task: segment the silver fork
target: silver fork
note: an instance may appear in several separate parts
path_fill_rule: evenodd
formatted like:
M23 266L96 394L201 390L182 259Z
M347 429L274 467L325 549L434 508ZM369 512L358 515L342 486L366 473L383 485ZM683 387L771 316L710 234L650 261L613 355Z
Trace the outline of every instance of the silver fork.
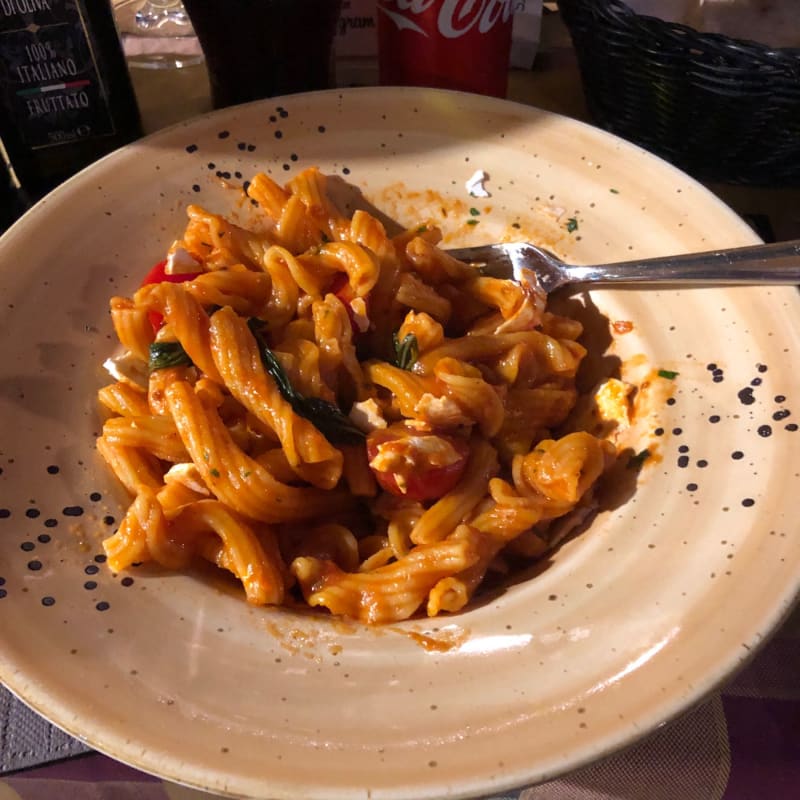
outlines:
M505 243L448 250L449 255L480 268L482 273L493 277L522 279L524 269L535 271L543 290L548 293L566 285L590 283L637 283L656 284L671 283L716 284L800 284L800 240L784 242L620 262L582 266L565 263L547 250L529 243Z

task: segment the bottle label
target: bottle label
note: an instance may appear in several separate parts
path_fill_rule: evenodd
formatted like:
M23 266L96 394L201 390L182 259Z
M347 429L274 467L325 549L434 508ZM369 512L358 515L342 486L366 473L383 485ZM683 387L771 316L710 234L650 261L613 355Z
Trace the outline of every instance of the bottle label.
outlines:
M33 150L116 133L80 4L74 0L0 0L0 96L26 145Z

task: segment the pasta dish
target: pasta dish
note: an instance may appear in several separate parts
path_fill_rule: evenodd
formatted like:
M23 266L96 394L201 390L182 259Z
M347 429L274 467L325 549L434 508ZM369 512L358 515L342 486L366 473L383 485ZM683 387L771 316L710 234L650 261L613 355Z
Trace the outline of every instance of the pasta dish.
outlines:
M379 219L361 209L346 217L326 194L326 176L309 168L283 187L261 173L246 186L260 222L246 227L192 204L184 233L131 298L112 297L110 314L124 354L105 363L116 380L98 392L108 414L96 447L133 499L117 531L103 542L109 567L116 572L147 560L180 571L202 558L235 575L252 605L313 605L363 622L380 623L462 610L488 575L547 553L559 533L592 510L597 482L615 458L615 445L576 418L576 372L585 353L580 322L550 312L533 276L515 282L486 276L437 247L442 233L429 222L390 237Z

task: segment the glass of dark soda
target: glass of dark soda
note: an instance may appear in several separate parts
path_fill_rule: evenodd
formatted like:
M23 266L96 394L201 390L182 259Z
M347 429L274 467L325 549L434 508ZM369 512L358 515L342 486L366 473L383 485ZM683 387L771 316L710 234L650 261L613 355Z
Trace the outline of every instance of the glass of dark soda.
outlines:
M332 46L342 0L206 0L183 0L204 53L210 80L213 104L218 108L267 97L327 88L332 84Z

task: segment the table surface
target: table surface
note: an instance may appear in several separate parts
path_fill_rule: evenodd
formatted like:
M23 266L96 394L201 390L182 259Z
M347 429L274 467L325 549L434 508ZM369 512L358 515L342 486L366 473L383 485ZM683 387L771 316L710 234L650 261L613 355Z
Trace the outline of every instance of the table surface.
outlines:
M745 800L800 797L800 611L796 611L751 664L698 707L625 751L555 781L502 795L519 800ZM88 750L32 713L0 688L0 800L34 800L61 797L83 800L187 800L210 796L161 781ZM583 96L577 64L568 34L555 13L544 15L539 50L533 71L512 70L509 81L509 99L590 122ZM203 65L176 70L132 69L132 75L145 129L148 133L210 110L209 86ZM745 218L767 239L800 238L800 190L708 185L710 189Z

